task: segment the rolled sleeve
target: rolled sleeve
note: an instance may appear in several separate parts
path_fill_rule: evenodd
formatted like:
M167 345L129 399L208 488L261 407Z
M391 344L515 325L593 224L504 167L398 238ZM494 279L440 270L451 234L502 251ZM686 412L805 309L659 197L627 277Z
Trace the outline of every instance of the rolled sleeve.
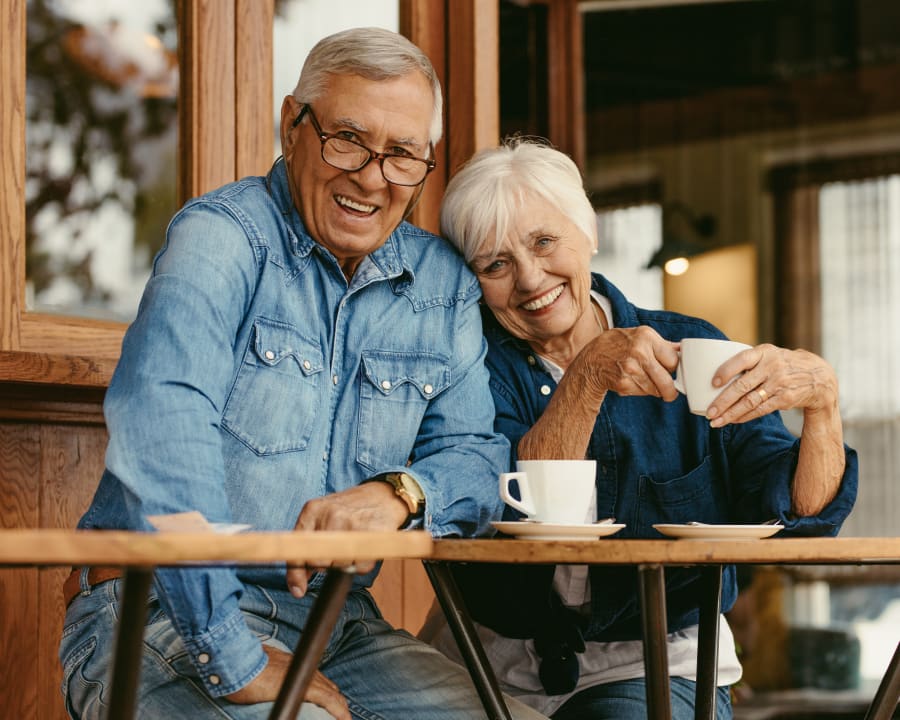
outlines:
M845 445L845 468L837 494L819 513L813 516L799 517L792 512L791 482L774 482L767 485L763 500L764 505L769 508L771 517L776 518L786 527L781 533L782 536L836 536L854 506L858 489L858 459L856 451ZM783 468L773 468L774 477L792 478L797 464L797 451L794 449L779 459L779 464L785 464Z

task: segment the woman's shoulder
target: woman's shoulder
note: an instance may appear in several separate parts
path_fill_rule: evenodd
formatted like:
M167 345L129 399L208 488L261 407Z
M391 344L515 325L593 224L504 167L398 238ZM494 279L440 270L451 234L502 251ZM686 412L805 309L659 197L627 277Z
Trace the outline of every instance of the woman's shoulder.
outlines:
M713 324L703 319L671 311L659 310L649 310L636 308L639 324L650 326L666 339L672 341L678 341L687 337L727 339L726 335Z

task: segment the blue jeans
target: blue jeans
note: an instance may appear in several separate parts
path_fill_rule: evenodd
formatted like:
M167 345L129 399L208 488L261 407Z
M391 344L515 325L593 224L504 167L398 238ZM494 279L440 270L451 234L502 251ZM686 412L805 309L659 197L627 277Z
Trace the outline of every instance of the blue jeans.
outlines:
M336 683L348 701L352 715L361 720L482 720L486 715L467 672L434 649L384 622L371 596L364 589L351 592L321 662L320 670ZM273 704L235 705L224 699L210 697L198 683L182 641L152 592L149 604L136 717L157 720L163 718L265 720ZM113 653L121 579L102 583L74 599L68 608L59 652L64 673L62 690L70 717L83 720L105 718L109 696L108 675ZM240 602L245 619L261 641L289 651L294 649L311 608L312 599L295 600L287 591L249 585ZM506 699L516 720L540 720L545 717L515 700ZM331 715L315 705L304 703L299 716L301 720L329 720Z
M645 682L643 678L629 680L599 685L586 689L567 701L553 716L553 720L645 720L647 714ZM695 703L695 682L679 677L670 677L672 716L673 720L693 720ZM716 712L717 720L731 720L732 716L729 688L720 686L717 690L717 705Z

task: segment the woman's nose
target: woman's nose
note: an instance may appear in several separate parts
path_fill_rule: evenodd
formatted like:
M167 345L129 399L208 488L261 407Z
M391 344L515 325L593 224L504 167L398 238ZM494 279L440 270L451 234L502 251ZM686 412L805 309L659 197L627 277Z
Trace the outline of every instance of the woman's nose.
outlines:
M527 292L539 288L542 280L543 270L539 262L531 256L518 259L516 264L517 278L517 286L519 290Z

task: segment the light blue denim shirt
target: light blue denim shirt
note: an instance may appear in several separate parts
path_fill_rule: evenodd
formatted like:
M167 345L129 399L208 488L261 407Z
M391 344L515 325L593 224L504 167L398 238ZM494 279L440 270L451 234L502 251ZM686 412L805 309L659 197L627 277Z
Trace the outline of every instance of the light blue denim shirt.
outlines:
M306 500L352 487L379 473L404 469L417 479L426 495L425 529L436 536L483 534L503 511L494 480L508 461L509 443L493 430L494 407L488 385L477 281L451 247L438 237L405 223L359 266L349 285L334 257L310 237L292 204L283 165L279 160L267 176L247 178L189 202L172 220L135 319L128 331L104 407L110 436L105 471L94 499L78 527L151 529L146 516L199 509L210 522L248 523L258 530L291 530ZM265 655L238 608L243 581L284 588L284 568L246 569L220 568L158 571L156 581L161 603L183 638L196 671L210 694L219 697L241 688L265 667ZM356 579L359 585L370 585L375 573Z

